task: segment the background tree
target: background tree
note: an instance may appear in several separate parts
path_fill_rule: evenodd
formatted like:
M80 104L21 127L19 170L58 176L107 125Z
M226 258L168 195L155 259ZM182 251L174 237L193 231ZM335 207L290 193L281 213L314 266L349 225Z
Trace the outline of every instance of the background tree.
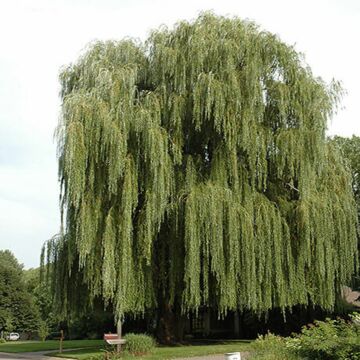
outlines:
M160 322L169 334L176 313L196 312L202 306L212 307L222 314L230 310L247 309L260 313L275 307L283 309L299 304L316 304L332 310L339 287L348 282L353 272L357 256L356 225L357 220L350 175L336 149L325 141L325 128L340 96L338 83L327 86L320 78L315 78L300 56L272 34L261 30L253 23L234 18L229 19L206 13L193 22L181 22L172 30L164 28L153 32L145 44L129 40L93 43L80 60L62 71L62 118L58 128L59 165L64 232L48 243L47 258L54 275L55 297L65 312L74 309L85 309L94 299L101 298L111 307L118 318L128 314L143 314L147 309L156 308L161 310Z
M23 272L23 277L27 290L32 297L33 301L37 308L40 316L40 321L38 325L39 335L41 338L40 332L45 333L44 329L48 328L48 332L58 332L59 330L60 317L56 313L54 310L53 301L53 297L51 291L51 284L45 281L41 281L40 276L40 268L31 268Z
M87 338L101 338L104 332L114 331L114 323L113 314L108 312L104 311L104 303L98 300L90 312L79 313L69 319L59 316L53 303L53 297L51 291L52 286L51 281L44 281L47 279L41 279L41 273L40 268L32 268L24 271L22 275L27 289L32 298L34 303L38 310L40 315L40 320L37 328L39 337L43 339L47 337L59 337L59 330L64 330L66 338L72 339Z
M352 187L355 197L357 205L359 217L360 215L360 137L353 135L351 138L336 136L330 140L333 142L339 147L343 155L346 160L351 172L352 176Z
M46 321L42 320L40 320L38 328L38 334L41 340L41 341L45 341L47 336L50 334L50 330L48 325Z
M0 250L0 331L15 331L29 334L29 337L38 330L39 320L39 312L31 296L27 290L23 278L23 271L22 267L12 253L8 250L4 251Z
M334 143L339 147L343 155L346 160L352 175L352 187L356 202L357 206L358 214L358 218L360 222L360 137L354 135L350 138L336 136L330 140ZM360 290L360 278L358 275L354 277L354 288ZM360 249L360 233L358 230L358 246Z

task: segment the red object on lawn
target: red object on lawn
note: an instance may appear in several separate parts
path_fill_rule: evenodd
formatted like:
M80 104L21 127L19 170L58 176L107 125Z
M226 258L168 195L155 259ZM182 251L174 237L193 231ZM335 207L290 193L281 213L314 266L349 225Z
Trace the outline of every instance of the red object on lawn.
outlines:
M108 334L104 334L104 340L114 340L119 338L118 334L114 334L110 333Z

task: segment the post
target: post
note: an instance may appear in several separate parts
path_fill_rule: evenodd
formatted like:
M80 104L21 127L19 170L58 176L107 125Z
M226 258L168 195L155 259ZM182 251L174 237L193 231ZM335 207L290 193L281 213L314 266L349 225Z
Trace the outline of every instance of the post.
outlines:
M64 334L63 330L60 330L60 347L59 352L62 353L63 351L63 342Z
M203 331L205 336L208 337L210 334L211 330L210 317L211 315L209 310L207 308L204 313L204 329Z
M118 339L121 339L122 337L122 321L119 319L117 323L117 331ZM117 344L117 352L121 352L121 344Z
M239 316L239 312L237 309L234 313L234 334L236 338L239 338L240 336Z

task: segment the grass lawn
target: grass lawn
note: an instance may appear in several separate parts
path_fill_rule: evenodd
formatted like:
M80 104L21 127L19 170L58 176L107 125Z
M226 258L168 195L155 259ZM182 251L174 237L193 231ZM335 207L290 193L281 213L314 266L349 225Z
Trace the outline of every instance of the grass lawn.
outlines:
M8 342L0 345L0 352L20 353L23 352L44 351L49 350L55 350L59 349L59 340L48 340L43 342L39 341L20 341ZM92 348L102 346L105 342L102 340L64 340L63 343L63 349L89 348Z
M215 354L221 354L229 352L242 351L248 351L250 348L250 341L225 341L222 343L217 343L205 345L190 345L174 346L170 347L160 346L155 349L152 354L139 357L135 359L158 360L174 359L176 358L197 356ZM53 353L52 356L64 357L85 360L94 355L103 354L105 346L94 349L85 349L63 353L64 354ZM122 358L125 360L135 360L134 356L127 355Z

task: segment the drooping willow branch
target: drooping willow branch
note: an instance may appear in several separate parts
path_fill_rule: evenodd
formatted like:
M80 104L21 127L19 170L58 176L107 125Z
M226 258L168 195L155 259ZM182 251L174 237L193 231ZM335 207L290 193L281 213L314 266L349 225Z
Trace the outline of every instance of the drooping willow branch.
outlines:
M221 313L236 309L250 309L260 312L276 307L284 308L311 302L331 310L340 286L348 281L354 270L357 252L355 207L350 185L351 179L336 149L325 142L326 124L335 107L341 92L337 82L328 86L314 76L294 49L250 22L219 17L206 13L193 22L180 22L173 30L163 29L153 32L144 45L129 40L94 43L77 62L61 72L62 97L62 117L58 128L59 172L62 190L61 204L64 215L64 233L57 242L50 242L49 261L53 263L57 299L65 298L64 309L74 307L79 299L75 294L80 288L88 302L99 296L112 305L118 318L127 313L139 314L156 306L161 293L170 303L179 303L183 312L195 310L204 305L216 308Z

